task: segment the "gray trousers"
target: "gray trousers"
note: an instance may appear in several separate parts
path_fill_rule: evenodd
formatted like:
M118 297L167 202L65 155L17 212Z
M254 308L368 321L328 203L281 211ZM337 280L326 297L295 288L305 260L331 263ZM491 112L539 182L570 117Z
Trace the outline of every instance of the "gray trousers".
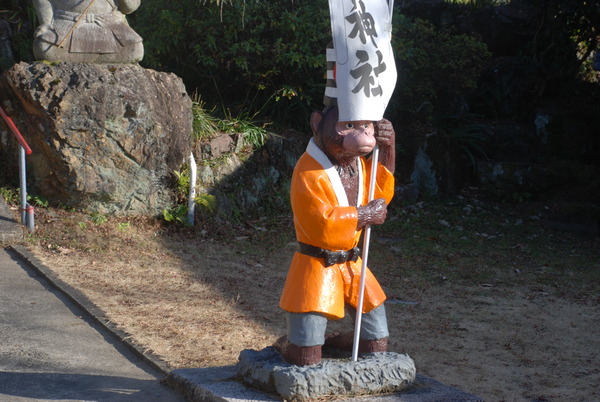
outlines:
M310 346L323 345L325 341L325 334L328 320L324 315L317 313L293 313L287 312L287 333L288 341L298 346ZM389 336L386 314L384 304L381 305L367 313L363 314L361 320L361 324L360 339L369 340L374 340L384 338ZM346 312L354 318L356 313L354 309L350 307L346 307Z

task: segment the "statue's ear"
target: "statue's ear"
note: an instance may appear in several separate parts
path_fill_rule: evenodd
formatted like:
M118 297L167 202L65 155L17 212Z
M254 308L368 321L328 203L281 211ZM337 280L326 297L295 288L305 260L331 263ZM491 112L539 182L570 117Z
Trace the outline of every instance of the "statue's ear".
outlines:
M313 133L314 135L318 133L320 128L319 126L323 117L323 116L322 112L318 111L314 111L311 115L310 121L310 125Z

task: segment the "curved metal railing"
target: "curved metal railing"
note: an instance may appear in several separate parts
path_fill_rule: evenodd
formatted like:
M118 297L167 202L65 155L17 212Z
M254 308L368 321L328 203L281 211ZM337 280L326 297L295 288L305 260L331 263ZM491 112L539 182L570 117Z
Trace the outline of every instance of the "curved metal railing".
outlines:
M34 232L35 228L34 215L34 209L27 201L26 176L26 169L25 156L32 153L31 149L12 120L4 111L0 105L0 115L7 125L9 129L15 136L19 144L19 164L20 186L20 209L21 221L27 228L30 233Z

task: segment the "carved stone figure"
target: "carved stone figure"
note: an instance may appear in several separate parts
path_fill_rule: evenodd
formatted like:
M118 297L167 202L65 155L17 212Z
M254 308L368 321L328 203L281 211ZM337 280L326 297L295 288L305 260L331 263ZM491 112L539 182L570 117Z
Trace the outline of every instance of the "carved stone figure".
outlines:
M338 319L344 317L346 309L356 310L361 272L361 260L357 246L364 226L382 224L387 214L387 205L394 194L395 138L393 127L389 121L339 121L337 107L329 107L323 112L314 112L311 118L311 127L314 135L295 168L291 184L290 196L299 247L292 260L280 304L287 313L288 328L286 337L279 339L275 346L289 363L301 366L320 363L323 343L341 349L352 350L353 333L326 338L327 319ZM363 306L363 325L360 332L359 353L387 351L388 329L384 306L385 294L372 273L367 271L365 288L365 302ZM371 161L364 158L379 144L381 156L376 173L375 200L368 202L369 174Z
M141 61L144 52L142 38L128 25L125 15L134 11L140 6L141 0L33 0L40 24L34 34L34 56L40 60L96 63L135 63Z

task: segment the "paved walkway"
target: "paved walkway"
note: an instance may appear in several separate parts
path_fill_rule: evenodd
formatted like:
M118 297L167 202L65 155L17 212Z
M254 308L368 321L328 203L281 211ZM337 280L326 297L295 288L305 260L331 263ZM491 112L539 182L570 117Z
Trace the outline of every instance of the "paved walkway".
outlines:
M5 248L0 248L0 402L25 401L185 401L182 396L159 382L165 373L134 353L113 334L91 319L90 315L67 298L27 264L17 253ZM6 215L6 203L0 209L0 230L14 230L10 227L11 217ZM4 246L11 239L1 238ZM17 227L16 233L22 230Z

